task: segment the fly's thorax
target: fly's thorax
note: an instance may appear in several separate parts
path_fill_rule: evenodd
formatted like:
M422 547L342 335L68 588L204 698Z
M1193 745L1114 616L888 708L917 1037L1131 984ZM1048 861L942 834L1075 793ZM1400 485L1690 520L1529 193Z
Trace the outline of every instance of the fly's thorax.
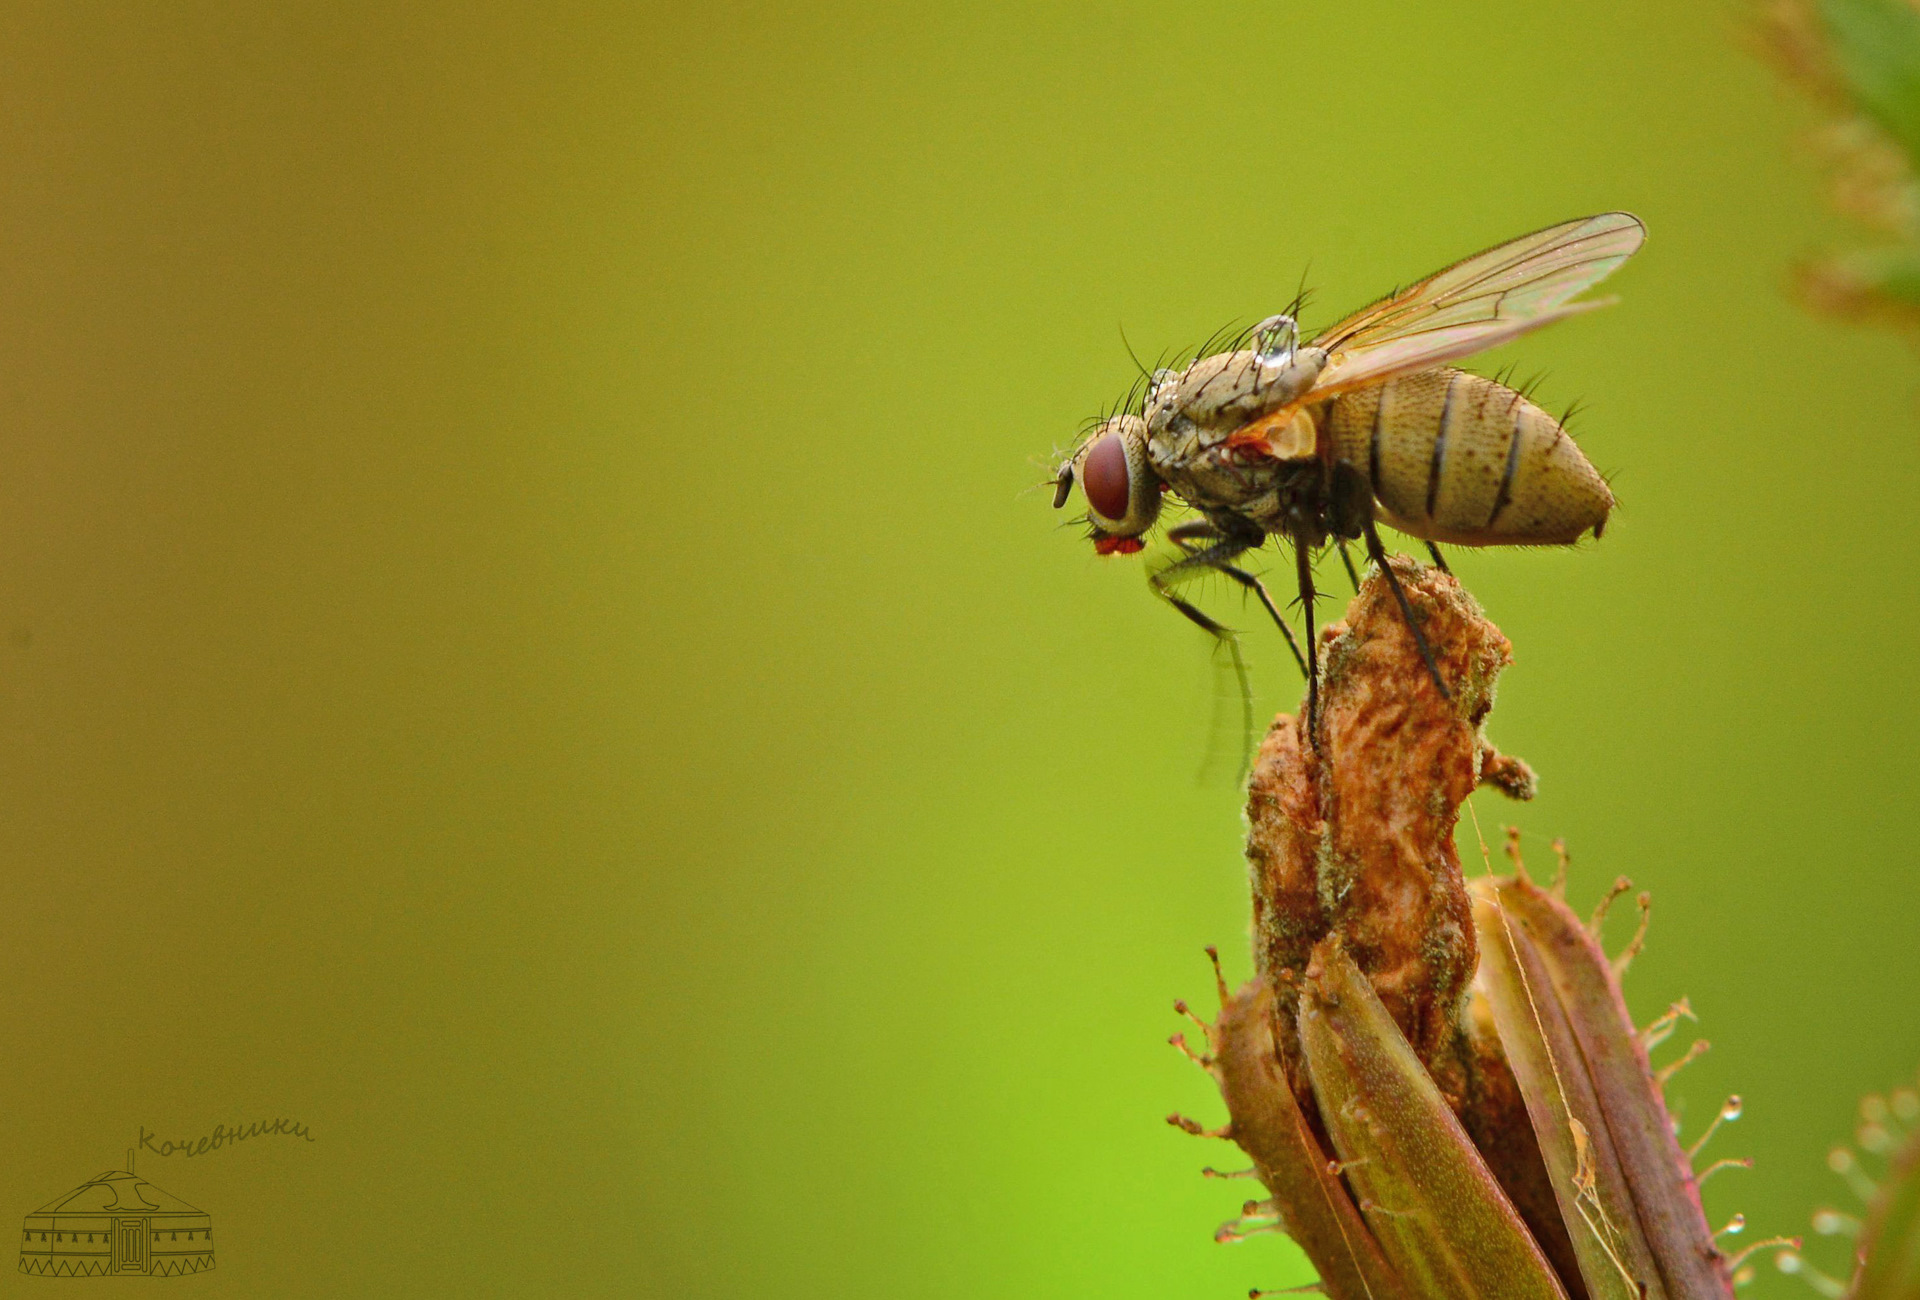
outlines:
M1278 460L1218 444L1193 456L1164 466L1160 475L1174 493L1202 512L1234 516L1264 531L1293 533L1305 524L1311 531L1323 513L1318 506L1319 466Z
M1200 425L1182 416L1177 416L1157 426L1149 420L1146 444L1150 461L1163 480L1171 485L1190 465L1215 452L1224 444L1231 431Z
M1183 420L1223 433L1288 405L1307 392L1327 362L1327 352L1315 347L1295 348L1290 343L1283 349L1250 348L1217 354L1197 360L1181 372L1161 371L1149 392L1146 415L1150 429L1158 434Z
M1437 367L1335 397L1327 406L1324 424L1331 431L1337 459L1366 477L1385 521L1415 536L1463 545L1571 543L1588 530L1600 531L1614 503L1610 489L1559 422L1520 393L1488 378Z

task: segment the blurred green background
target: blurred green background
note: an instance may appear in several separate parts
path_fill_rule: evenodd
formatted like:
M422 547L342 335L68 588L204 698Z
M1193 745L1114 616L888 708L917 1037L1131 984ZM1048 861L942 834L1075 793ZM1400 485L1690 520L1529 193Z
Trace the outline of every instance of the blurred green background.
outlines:
M1914 819L1919 452L1913 356L1899 340L1810 318L1784 292L1790 264L1840 236L1798 137L1813 117L1746 48L1737 5L1291 3L1197 6L5 5L0 17L0 981L12 1049L0 1055L0 1206L21 1215L121 1160L141 1126L174 1137L284 1115L313 1131L140 1170L215 1218L218 1272L173 1286L209 1295L1220 1296L1307 1280L1286 1242L1210 1243L1245 1191L1196 1177L1231 1156L1166 1128L1167 1110L1218 1117L1207 1080L1165 1046L1173 996L1206 994L1205 943L1247 971L1237 795L1201 780L1218 684L1202 636L1149 599L1137 560L1098 561L1034 489L1056 451L1133 376L1118 328L1149 355L1278 309L1309 269L1319 322L1461 255L1557 219L1622 206L1647 219L1649 245L1610 285L1625 301L1485 360L1548 372L1543 403L1585 402L1576 429L1625 502L1603 542L1574 552L1462 554L1455 566L1517 646L1490 733L1543 775L1535 805L1478 797L1481 821L1569 839L1583 906L1620 872L1655 892L1654 932L1629 986L1642 1019L1687 993L1716 1049L1678 1081L1691 1133L1733 1089L1748 1113L1712 1150L1761 1162L1710 1185L1709 1214L1790 1232L1841 1189L1822 1164L1861 1092L1910 1078L1920 1056ZM1291 706L1300 686L1271 635L1253 638L1262 708ZM1808 1294L1767 1269L1759 1294ZM1231 592L1210 602L1257 629Z

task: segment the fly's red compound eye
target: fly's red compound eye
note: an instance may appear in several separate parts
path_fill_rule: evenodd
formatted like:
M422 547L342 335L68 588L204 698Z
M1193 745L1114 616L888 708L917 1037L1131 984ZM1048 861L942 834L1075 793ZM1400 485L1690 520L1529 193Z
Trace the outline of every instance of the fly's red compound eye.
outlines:
M1077 473L1064 466L1056 481L1056 491L1063 494L1068 484L1078 480L1089 507L1086 518L1100 554L1126 554L1142 549L1138 539L1152 528L1161 511L1163 489L1150 463L1148 432L1144 419L1134 414L1114 416L1094 431L1068 464L1077 467Z
M1130 471L1125 443L1118 433L1110 433L1101 438L1087 453L1081 469L1081 480L1088 502L1097 514L1107 519L1117 521L1127 519L1129 512L1130 488Z

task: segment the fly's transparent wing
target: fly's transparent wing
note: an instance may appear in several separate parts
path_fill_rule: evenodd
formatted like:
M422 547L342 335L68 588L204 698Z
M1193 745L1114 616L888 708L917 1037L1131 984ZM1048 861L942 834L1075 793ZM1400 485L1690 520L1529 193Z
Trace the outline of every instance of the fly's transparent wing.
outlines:
M1646 231L1636 216L1616 211L1563 223L1519 238L1461 261L1367 308L1318 335L1313 344L1329 353L1329 360L1302 404L1343 391L1465 358L1563 318L1606 304L1609 300L1571 302L1574 297L1612 272L1641 246Z

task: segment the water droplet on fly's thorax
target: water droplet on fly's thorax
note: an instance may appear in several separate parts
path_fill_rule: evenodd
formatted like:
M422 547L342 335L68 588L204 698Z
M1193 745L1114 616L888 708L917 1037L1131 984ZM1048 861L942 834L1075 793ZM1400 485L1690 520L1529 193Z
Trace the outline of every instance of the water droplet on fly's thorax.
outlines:
M1261 322L1255 329L1252 336L1253 349L1261 365L1268 367L1280 367L1290 362L1298 344L1298 329L1294 318L1284 315L1276 315Z

